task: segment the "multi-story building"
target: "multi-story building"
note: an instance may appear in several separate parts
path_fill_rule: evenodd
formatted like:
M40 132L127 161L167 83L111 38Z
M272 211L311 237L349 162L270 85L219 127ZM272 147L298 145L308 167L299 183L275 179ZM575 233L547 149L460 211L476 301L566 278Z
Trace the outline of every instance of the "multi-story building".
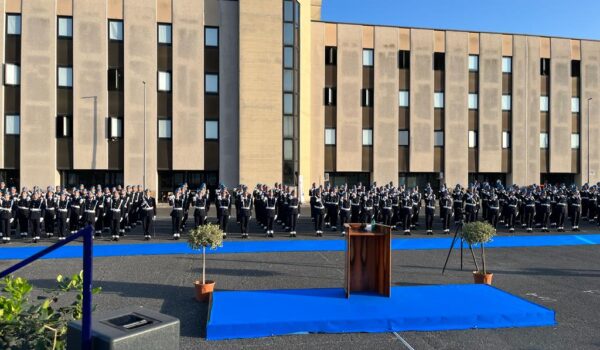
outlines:
M5 181L18 185L141 184L165 193L184 181L196 186L205 181L209 186L284 182L306 188L312 183L372 182L466 184L474 179L526 184L546 181L595 182L600 180L600 45L599 41L511 34L468 32L325 22L320 20L321 0L0 0L4 70L0 106L4 111L4 122L0 124L0 173Z

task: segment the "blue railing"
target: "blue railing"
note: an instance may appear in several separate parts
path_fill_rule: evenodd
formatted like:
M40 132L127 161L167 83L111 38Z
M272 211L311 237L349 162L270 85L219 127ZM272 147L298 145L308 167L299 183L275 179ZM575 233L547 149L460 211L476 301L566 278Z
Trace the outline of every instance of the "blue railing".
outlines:
M38 259L83 236L83 282L82 319L82 336L81 343L82 349L88 350L92 348L91 320L92 306L92 281L93 233L95 229L90 225L65 239L54 244L31 256L1 272L0 273L0 278L3 278L28 265Z

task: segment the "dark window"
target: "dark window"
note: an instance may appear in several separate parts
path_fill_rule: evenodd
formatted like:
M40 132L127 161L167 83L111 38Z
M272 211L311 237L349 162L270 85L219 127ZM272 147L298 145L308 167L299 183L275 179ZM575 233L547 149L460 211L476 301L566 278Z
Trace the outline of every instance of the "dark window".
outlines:
M337 63L337 48L335 47L326 47L325 50L325 61L326 65L336 65Z
M440 71L445 69L445 54L443 53L436 53L438 52L434 53L434 70L436 70Z
M581 65L579 60L572 60L571 63L571 76L574 77L580 77L580 69Z
M543 76L549 76L550 74L550 59L548 58L542 58L540 62L540 74Z
M72 137L72 118L73 117L64 115L62 116L58 116L56 119L56 137L59 138L63 138Z
M362 97L362 106L365 107L372 107L373 105L373 89L362 89L361 93Z
M108 90L111 91L122 91L123 89L123 78L122 69L116 68L111 68L109 69L108 70Z
M399 69L409 69L410 67L410 51L406 51L402 50L400 51L399 52Z
M324 99L325 97L325 105L328 106L335 106L336 104L336 88L334 87L326 87L325 90Z

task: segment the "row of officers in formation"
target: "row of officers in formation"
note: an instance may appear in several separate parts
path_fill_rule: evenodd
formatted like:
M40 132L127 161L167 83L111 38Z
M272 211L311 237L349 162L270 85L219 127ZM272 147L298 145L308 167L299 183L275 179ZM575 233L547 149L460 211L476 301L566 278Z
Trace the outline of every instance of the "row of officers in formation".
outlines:
M344 223L379 223L391 226L407 235L418 226L424 217L426 234L433 234L434 217L438 215L443 233L449 233L451 225L478 220L487 220L495 227L503 223L511 233L519 226L530 232L536 227L546 233L553 227L562 232L568 219L572 230L579 231L579 220L597 221L599 212L600 184L577 186L555 185L505 186L498 182L494 184L486 183L475 183L466 188L457 185L453 188L443 186L436 192L428 184L422 192L418 188L396 187L392 184L364 186L360 184L353 186L318 186L314 183L309 191L310 216L317 236L322 236L325 228L344 235ZM109 231L114 241L141 224L145 240L149 240L157 212L156 199L140 186L106 188L81 186L70 190L48 187L45 191L36 187L30 190L24 187L20 193L0 182L0 235L4 243L10 242L11 233L18 234L23 238L31 237L33 242L39 241L43 230L47 237L57 236L59 241L88 225L94 226L96 236ZM216 207L216 218L226 237L230 229L229 223L235 207L235 219L240 226L241 238L248 238L249 224L253 217L268 237L274 237L276 223L292 237L296 237L296 227L301 211L301 203L295 188L276 183L272 188L259 183L252 191L242 185L230 190L222 185L212 193L204 186L194 192L185 184L167 198L171 207L172 234L174 239L179 239L187 227L188 217L193 217L194 227L206 224L211 204Z
M466 188L456 185L453 189L443 185L437 192L429 185L421 192L418 187L410 188L403 186L395 187L391 183L384 186L371 185L341 186L318 186L314 183L309 191L310 203L310 215L317 236L322 236L324 228L344 234L344 224L350 222L371 223L375 222L391 226L407 235L411 235L411 230L420 225L419 220L424 216L426 233L432 235L435 213L441 219L442 232L448 234L452 224L460 224L477 220L487 220L495 227L502 223L512 233L519 225L530 233L536 227L547 233L552 226L560 232L564 232L566 220L570 220L572 230L578 231L580 219L595 221L598 215L598 201L600 194L600 184L591 186L585 185L580 188L576 186L556 185L505 186L497 181L496 183L475 183ZM186 185L178 189L170 197L173 236L177 240L184 231L189 214L193 214L195 226L206 224L211 203L215 205L218 222L226 237L229 232L229 222L234 206L236 220L240 227L242 238L248 238L248 226L253 215L268 237L274 237L274 224L279 224L291 237L295 237L298 218L301 213L301 203L294 188L278 184L271 188L260 183L252 191L242 185L230 191L221 185L215 192L215 198L211 199L209 192L203 187L193 194Z
M68 234L72 234L84 227L91 225L95 228L95 236L99 236L106 232L110 232L112 239L116 241L138 225L142 225L145 239L150 239L150 228L156 217L156 202L148 190L143 191L141 186L132 186L107 188L103 190L101 186L86 189L83 185L68 191L59 187L48 187L45 191L37 187L30 190L25 187L19 193L15 187L7 187L5 183L0 183L0 233L3 243L10 243L11 233L18 234L25 239L29 236L35 244L39 241L43 230L48 238L57 236L59 240L64 240Z

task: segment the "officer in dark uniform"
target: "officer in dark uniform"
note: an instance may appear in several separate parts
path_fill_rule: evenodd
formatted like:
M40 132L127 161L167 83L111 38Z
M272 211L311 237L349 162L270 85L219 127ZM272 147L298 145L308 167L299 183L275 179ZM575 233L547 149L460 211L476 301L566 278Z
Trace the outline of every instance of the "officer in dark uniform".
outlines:
M427 188L424 198L425 202L426 222L426 231L427 235L433 235L433 222L435 210L436 197L431 188Z
M551 209L551 199L550 199L546 190L545 190L541 193L540 198L541 220L542 232L549 232L548 226L549 224L549 220Z
M95 197L92 191L88 191L88 196L85 200L84 205L83 220L84 226L94 226L96 222L97 218L97 208L98 202Z
M246 192L248 191L245 185L242 192L239 197L239 215L240 215L239 219L241 231L241 237L246 239L248 236L248 225L251 218L252 212L253 199L250 193ZM235 208L238 209L238 207Z
M327 214L332 231L337 231L337 225L339 213L339 199L338 194L336 189L331 189L328 196L327 201Z
M144 231L144 240L150 240L151 236L149 232L149 228L151 227L152 223L156 218L156 203L155 198L150 195L150 191L146 188L142 197L142 201L140 207L143 231Z
M445 234L449 234L450 221L452 216L453 205L452 198L449 193L445 188L442 192L440 200L440 215L442 219L443 227L443 231Z
M13 221L16 213L14 201L11 198L10 194L7 192L1 200L0 205L0 234L2 237L2 243L10 243L10 238L11 232L10 225Z
M169 200L169 203L172 208L171 214L172 220L172 227L173 239L178 240L180 236L182 229L182 221L184 209L185 201L183 197L182 198L182 193L181 189L177 189L176 194L171 196Z
M273 228L273 224L276 219L277 215L277 199L274 195L273 190L268 189L266 196L263 197L263 201L265 210L266 224L266 231L267 237L273 237L274 233Z
M220 223L220 229L224 232L223 239L227 237L231 205L231 197L228 191L225 189L222 194L221 198L219 201L219 207L221 212Z
M314 200L313 204L315 212L315 229L317 237L321 237L323 233L323 223L325 215L326 209L321 196L321 192L317 190Z
M45 207L44 226L47 238L53 237L54 233L56 215L57 215L56 209L57 207L57 198L51 188L49 188L46 194L45 199Z
M528 191L524 198L524 215L523 220L528 232L532 232L533 226L533 219L536 214L536 200L534 196L531 191Z
M411 221L413 206L412 199L408 190L403 193L401 200L401 220L403 227L404 235L411 235L410 229L411 227Z
M564 190L560 190L557 195L556 199L557 213L557 226L558 232L564 232L564 225L565 219L567 215L568 205L568 201L567 196Z
M391 226L392 224L393 211L392 210L392 201L388 195L384 194L381 198L380 209L381 207L382 218L382 222L384 225Z
M572 228L573 231L579 231L579 222L581 215L582 199L580 193L575 189L570 197L569 201L569 205L571 214L570 216Z
M29 230L29 217L30 199L28 193L25 191L23 191L17 203L17 209L19 225L19 229L21 238L27 237Z
M120 236L122 232L121 225L123 221L125 200L120 195L119 191L115 191L114 197L111 202L111 208L110 206L111 211L110 215L111 221L111 233L113 241L119 241Z
M295 190L292 190L289 197L288 202L289 217L290 237L296 237L296 232L297 220L301 212L300 203Z
M58 239L61 240L65 239L68 231L68 227L70 219L70 202L65 192L60 194L58 201L56 209L57 215L57 223Z
M41 198L39 192L34 192L33 196L29 204L29 225L31 230L31 234L33 243L37 243L40 239L41 233L41 225L44 220L44 202Z
M373 216L373 198L371 194L367 193L363 194L363 198L360 211L361 211L361 223L367 224L372 222Z
M71 199L70 204L70 230L71 234L75 234L78 231L79 227L80 220L82 216L84 200L80 196L79 191L75 190Z
M514 229L516 218L518 214L518 200L516 196L514 191L510 190L508 198L506 205L507 205L507 223L509 228L509 232L514 232Z
M196 228L206 223L207 215L207 210L208 198L205 189L200 189L196 194L193 201L194 213L194 222Z

